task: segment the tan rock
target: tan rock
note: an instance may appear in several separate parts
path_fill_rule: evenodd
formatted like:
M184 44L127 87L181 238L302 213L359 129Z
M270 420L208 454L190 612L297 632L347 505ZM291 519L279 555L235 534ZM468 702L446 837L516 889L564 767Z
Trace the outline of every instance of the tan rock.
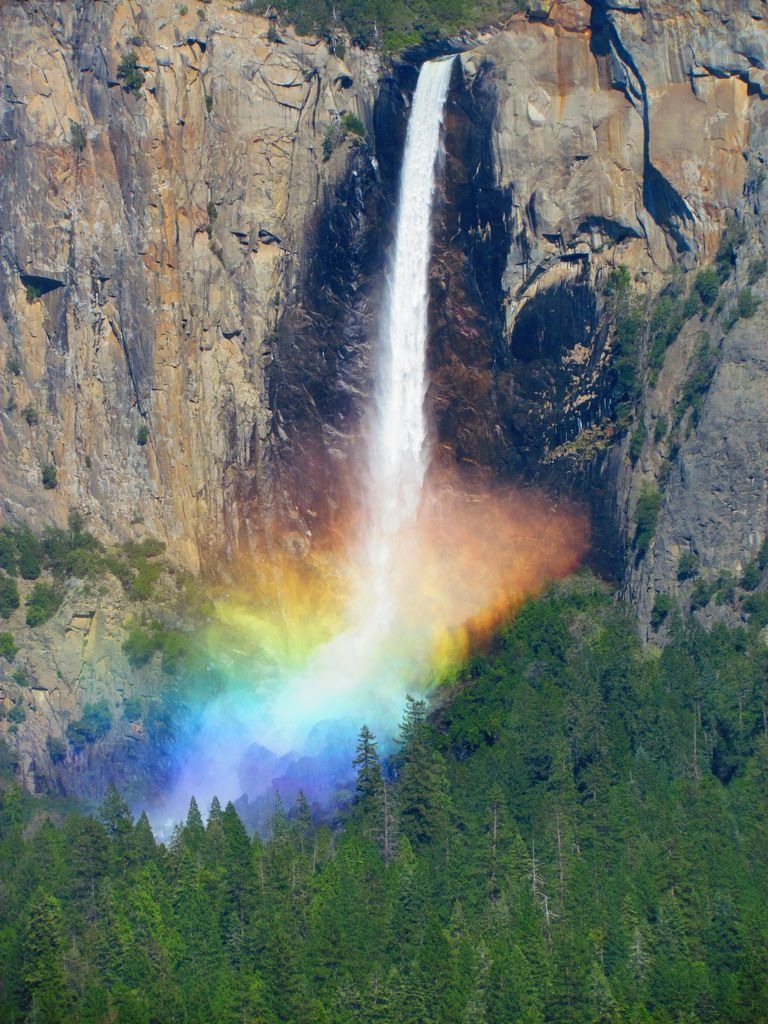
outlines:
M91 527L107 540L130 537L139 513L149 531L166 540L173 555L194 569L204 552L226 540L223 494L227 466L251 458L250 435L268 436L270 415L266 405L264 340L273 329L279 309L300 270L307 226L325 190L344 169L344 161L322 162L323 133L334 111L370 109L377 76L376 57L351 52L348 71L355 83L341 94L334 82L342 67L325 45L281 32L284 44L267 41L268 22L216 2L190 36L171 0L160 0L139 13L128 3L92 4L78 27L77 60L71 42L75 20L71 6L55 4L56 26L44 6L3 5L0 15L4 43L0 72L8 97L0 113L10 139L0 147L0 203L4 212L0 280L6 316L0 328L0 365L18 358L22 374L2 384L4 410L12 393L16 410L2 414L0 453L4 474L0 515L64 524L69 506L85 508ZM117 86L118 61L133 47L146 78L138 99ZM38 300L28 303L21 274L63 282ZM58 488L45 492L40 483L40 466L54 459L58 470ZM19 414L32 401L40 422L31 430ZM81 151L71 142L73 123L81 126L86 141ZM140 425L149 427L149 444L135 444ZM279 237L280 244L264 243L259 232ZM230 525L251 510L228 512Z

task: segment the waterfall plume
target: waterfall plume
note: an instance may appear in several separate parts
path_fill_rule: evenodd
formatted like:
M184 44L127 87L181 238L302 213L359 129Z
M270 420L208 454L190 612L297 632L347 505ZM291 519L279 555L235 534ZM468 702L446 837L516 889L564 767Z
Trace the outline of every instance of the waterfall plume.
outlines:
M348 770L356 732L364 722L378 732L383 750L393 735L407 692L424 693L508 612L547 581L575 569L586 546L587 530L583 519L553 507L547 496L529 491L468 489L458 472L431 474L426 411L429 279L435 193L443 114L455 60L449 57L422 65L410 112L399 189L394 246L387 274L386 302L376 334L375 385L355 506L344 516L344 549L326 552L324 572L308 562L299 573L272 561L267 572L254 571L255 587L219 602L219 619L208 637L214 663L228 681L216 696L205 699L187 719L178 784L163 808L170 817L180 814L192 792L203 800L260 794L275 786L290 800L300 783L315 799L328 798ZM316 537L315 558L322 545Z

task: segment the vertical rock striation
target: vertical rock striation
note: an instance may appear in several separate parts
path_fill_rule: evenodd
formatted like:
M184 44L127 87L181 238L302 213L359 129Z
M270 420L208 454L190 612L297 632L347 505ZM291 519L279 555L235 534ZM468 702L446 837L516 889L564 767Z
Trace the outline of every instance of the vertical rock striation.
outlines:
M438 324L433 343L435 370L433 394L441 436L450 455L546 483L591 505L595 526L595 560L626 583L647 630L655 592L678 592L676 561L682 550L693 550L710 571L740 572L766 534L765 364L759 341L762 315L726 328L724 309L748 283L748 265L765 251L761 212L766 140L766 75L768 35L762 5L736 3L701 9L663 0L635 7L567 0L551 5L542 20L512 19L503 30L462 55L464 81L455 91L448 148L449 184L434 280ZM744 240L715 310L685 326L658 380L649 368L647 328L636 341L637 391L630 405L617 383L615 331L603 290L610 274L620 263L628 267L635 299L649 317L661 291L672 281L712 262L728 222L738 223ZM674 442L659 447L647 439L640 461L628 458L628 433L642 425L652 434L658 415L674 420L673 405L691 373L697 337L705 329L711 336L715 371L696 418L686 417ZM649 482L664 494L654 544L645 559L622 557L633 536L635 507L642 485ZM489 153L472 136L485 121Z
M194 569L215 549L245 542L254 496L273 503L282 436L267 394L282 352L276 328L307 275L317 213L345 177L351 160L358 168L370 162L338 124L345 111L369 119L378 77L376 57L355 53L345 65L321 41L296 39L265 20L214 2L182 14L178 5L163 1L146 6L77 2L3 5L0 17L4 45L0 61L0 315L2 512L6 517L62 522L70 505L84 508L106 539L125 539L140 516L150 532L167 540L173 555ZM139 84L133 88L120 63L134 56ZM57 487L43 488L42 467L56 466ZM333 130L336 145L323 149Z

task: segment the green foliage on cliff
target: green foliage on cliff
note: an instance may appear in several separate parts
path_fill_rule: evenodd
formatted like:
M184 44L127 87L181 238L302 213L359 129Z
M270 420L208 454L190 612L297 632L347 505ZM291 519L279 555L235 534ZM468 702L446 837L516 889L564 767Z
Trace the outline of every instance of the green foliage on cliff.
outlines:
M758 552L757 561L760 569L765 570L768 566L768 535L762 542Z
M127 637L123 643L122 648L133 668L143 667L149 662L157 649L154 635L139 625L135 624L129 628Z
M365 138L365 127L359 117L351 112L346 112L341 119L326 126L324 133L322 148L324 162L328 161L335 149L345 141L349 135L359 138Z
M708 308L713 305L719 293L719 287L720 283L717 272L712 268L706 268L699 271L694 280L694 287L703 305Z
M675 609L675 600L669 595L658 592L655 596L650 619L651 626L654 630L658 630L661 625L666 621L668 617Z
M635 508L635 531L633 543L638 558L642 558L647 552L655 532L662 499L659 490L650 483L645 483L642 487Z
M141 95L142 87L146 78L143 72L139 67L137 55L134 50L130 50L121 59L118 65L117 72L117 78L121 83L124 90L131 93L137 97Z
M41 560L42 554L40 542L33 532L26 527L23 527L14 532L14 539L17 555L17 566L19 575L26 580L36 580L41 574Z
M751 288L748 287L741 290L737 297L736 308L739 318L751 318L757 310L760 304L760 300L752 292Z
M23 702L19 699L7 713L8 721L13 725L18 725L26 720L26 711Z
M72 121L70 125L70 143L75 152L82 153L85 148L87 140L87 136L82 126L79 122Z
M194 801L166 847L155 842L146 817L135 818L116 792L109 790L97 815L69 814L59 826L45 820L10 781L16 766L9 751L0 786L0 861L4 867L0 922L0 1021L251 1022L280 1024L764 1024L768 1020L768 819L764 811L768 769L768 742L764 724L766 649L754 628L703 630L670 614L670 644L657 656L643 652L624 613L601 587L585 577L529 605L458 676L452 701L430 720L419 700L408 703L395 755L383 764L369 730L359 735L354 801L328 825L301 798L289 814L277 800L267 840L250 839L234 807L213 802L206 822Z
M673 408L674 414L673 422L675 427L679 426L687 412L691 409L691 417L695 425L698 420L704 397L710 386L717 366L716 353L711 344L709 336L703 332L700 338L686 378Z
M715 258L715 271L719 281L724 282L728 279L736 263L737 253L739 248L747 238L747 229L743 219L739 218L734 214L730 214L725 229L719 243Z
M67 738L74 749L78 751L106 736L112 725L109 707L106 701L102 700L94 703L89 703L84 706L82 715L80 719L69 723L67 730Z
M680 557L678 562L677 575L678 580L682 581L690 579L696 576L699 570L700 561L697 555L689 551L685 551Z
M627 413L638 396L638 385L637 380L641 341L643 334L645 319L642 307L633 294L629 269L624 264L613 270L606 280L604 289L614 324L613 343L613 366L616 379L615 396L619 418Z
M102 546L92 534L84 529L83 517L74 510L69 517L69 529L47 528L43 531L42 544L45 565L58 580L70 576L81 578L96 575L103 570L101 556Z
M22 411L22 417L29 426L36 426L39 422L39 415L34 405L28 404Z
M18 554L13 533L8 527L3 527L0 531L0 568L11 574L15 575L18 568L17 560Z
M155 586L167 567L161 558L165 551L165 545L154 538L107 548L85 528L82 515L73 509L69 517L68 529L47 527L39 537L25 526L17 528L5 527L0 531L0 567L5 568L8 573L21 575L25 579L37 579L43 570L50 572L56 581L61 582L71 577L85 579L110 573L120 580L128 594L136 600L145 601L152 596ZM2 614L2 599L0 595L0 614Z
M349 111L344 113L341 120L344 128L347 132L361 138L365 138L365 127L361 119L355 114Z
M161 670L170 675L175 675L182 667L189 668L196 649L189 634L181 630L172 628L157 620L153 620L148 624L133 623L130 627L122 648L132 666L136 668L146 666L157 652L161 653Z
M504 18L515 11L524 10L529 6L525 0L451 0L344 0L334 3L329 0L286 0L278 5L284 17L295 24L300 34L318 34L332 38L341 28L349 32L354 46L377 47L389 51L397 51L412 45L449 36L463 28L471 28ZM256 13L263 13L265 6L259 5Z
M27 607L26 618L27 625L34 627L44 624L57 612L63 601L63 595L58 588L43 582L37 582L33 588L26 602Z
M15 644L13 636L10 632L4 631L0 633L0 657L12 662L18 650L18 646Z
M765 275L768 270L768 259L761 257L751 261L748 268L748 281L750 286L754 285L760 281Z
M757 561L747 565L741 577L740 584L743 589L749 591L754 591L760 584L762 577L762 572Z
M0 572L0 617L8 619L14 610L18 608L20 604L20 598L17 584L14 579Z
M646 436L646 430L644 424L641 422L631 436L628 452L633 465L638 460L642 452Z
M663 364L666 351L678 335L686 319L685 308L685 301L679 289L673 289L661 296L654 306L651 314L649 326L650 336L650 346L648 356L649 367L653 370L659 370Z
M46 749L51 760L55 764L61 763L65 760L67 751L67 744L60 737L48 736L46 740Z

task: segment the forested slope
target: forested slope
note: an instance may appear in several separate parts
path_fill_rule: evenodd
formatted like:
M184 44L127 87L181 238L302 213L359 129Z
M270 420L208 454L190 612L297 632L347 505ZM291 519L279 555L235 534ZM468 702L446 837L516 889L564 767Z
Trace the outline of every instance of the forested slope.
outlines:
M94 817L47 808L7 783L2 793L0 911L0 1021L174 1021L344 1022L534 1024L717 1022L756 1024L768 1020L768 924L766 920L768 828L764 799L768 768L765 716L767 651L756 623L734 630L702 628L674 620L671 641L661 654L642 651L629 623L600 586L586 576L531 604L459 676L452 698L431 717L417 700L407 707L398 755L381 765L369 733L362 731L357 761L357 799L337 821L317 823L301 800L289 816L278 801L268 839L249 838L233 807L212 806L206 825L195 804L167 847L156 844L145 817L136 822L114 790Z

